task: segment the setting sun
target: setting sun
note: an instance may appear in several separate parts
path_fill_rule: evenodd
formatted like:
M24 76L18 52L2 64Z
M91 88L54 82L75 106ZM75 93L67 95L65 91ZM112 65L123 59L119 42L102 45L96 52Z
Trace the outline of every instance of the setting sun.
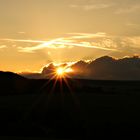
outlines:
M57 77L58 76L62 77L66 76L66 73L70 73L74 71L73 70L72 68L58 67L56 70Z
M57 75L61 76L64 75L65 71L65 69L61 67L56 70Z

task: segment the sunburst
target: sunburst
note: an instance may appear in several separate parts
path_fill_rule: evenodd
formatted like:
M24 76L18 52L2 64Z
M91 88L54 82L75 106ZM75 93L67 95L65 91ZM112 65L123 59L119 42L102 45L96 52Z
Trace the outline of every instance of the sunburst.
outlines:
M73 69L64 67L58 67L55 72L56 77L63 78L69 77L69 74L73 72Z

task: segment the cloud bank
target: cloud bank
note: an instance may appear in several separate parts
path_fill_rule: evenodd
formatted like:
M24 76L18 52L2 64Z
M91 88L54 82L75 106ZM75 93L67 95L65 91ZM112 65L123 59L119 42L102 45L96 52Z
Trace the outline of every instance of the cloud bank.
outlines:
M104 37L108 36L104 33L99 32L99 33L92 34L86 33L69 33L67 37L63 37L49 40L45 41L41 40L34 40L12 39L0 39L3 41L17 42L30 43L35 43L40 44L35 46L29 47L18 47L18 51L20 52L33 53L39 50L46 49L46 48L55 49L68 48L79 47L86 48L90 48L109 51L118 51L114 48L112 48L104 45L98 44L92 41L92 39L106 38ZM90 39L90 41L86 41L89 39Z
M101 80L140 80L140 59L138 56L122 58L123 59L117 59L107 56L103 56L105 57L101 57L93 61L87 62L83 61L79 61L74 64L73 63L70 67L66 64L59 65L62 67L65 66L69 67L73 69L73 73L70 74L71 77L80 78L92 79ZM58 67L52 64L49 65L43 68L42 72L43 76L48 75Z
M58 62L57 59L60 62L69 61L73 61L90 59L94 59L104 55L107 55L119 58L126 56L132 56L135 54L140 54L140 36L120 36L112 35L102 32L99 32L95 33L68 33L63 35L58 38L44 40L20 39L0 39L2 42L3 40L2 48L0 48L1 49L3 49L3 45L7 46L7 50L11 46L11 51L15 50L17 55L18 54L22 53L23 56L25 52L26 54L27 55L31 55L30 52L34 55L40 55L45 57L53 62Z
M71 7L69 8L80 9L85 11L98 10L106 10L110 8L111 10L113 7L113 13L116 14L120 14L118 15L124 14L128 14L138 12L140 11L140 2L136 0L132 2L133 1L127 0L116 0L118 1L112 0L97 0L99 1L91 0L79 0L81 1L76 1L68 7Z
M87 11L92 10L96 10L108 8L112 6L114 4L105 4L101 3L103 4L93 4L79 5L70 5L71 8L79 8Z

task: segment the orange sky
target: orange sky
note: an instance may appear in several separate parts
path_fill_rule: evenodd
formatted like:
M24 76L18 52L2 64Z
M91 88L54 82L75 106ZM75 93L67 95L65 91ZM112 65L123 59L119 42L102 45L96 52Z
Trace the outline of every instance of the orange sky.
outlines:
M133 0L97 0L99 1L91 0L40 0L0 0L0 58L1 62L0 67L1 70L18 72L21 71L38 71L45 65L51 62L57 62L55 63L73 61L94 59L101 56L105 55L109 55L114 57L118 57L131 56L135 54L140 54L140 21L139 17L140 7L140 0L131 1Z

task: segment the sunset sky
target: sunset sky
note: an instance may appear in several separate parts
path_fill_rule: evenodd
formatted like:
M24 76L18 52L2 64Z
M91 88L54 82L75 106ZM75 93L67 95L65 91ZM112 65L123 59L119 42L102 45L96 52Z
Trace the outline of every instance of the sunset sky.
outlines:
M97 58L101 56L107 55L119 58L125 56L140 55L140 0L0 0L0 59L1 61L0 66L0 70L11 71L15 72L26 71L32 71L30 72L39 71L45 65L51 62L59 63L62 62L71 62L81 60L88 60Z

